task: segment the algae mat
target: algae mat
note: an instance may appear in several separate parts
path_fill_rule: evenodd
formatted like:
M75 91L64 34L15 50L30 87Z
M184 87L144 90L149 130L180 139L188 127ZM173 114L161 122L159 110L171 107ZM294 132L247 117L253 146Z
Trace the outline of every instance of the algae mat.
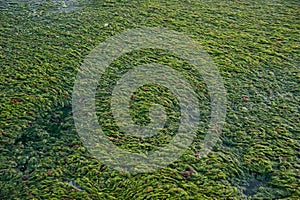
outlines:
M207 1L113 1L74 1L32 1L28 0L16 1L0 1L0 91L0 149L1 153L0 170L0 199L232 199L300 199L299 156L299 109L300 79L299 58L300 6L298 1L246 1L242 0L230 1L211 0ZM156 138L145 140L124 135L115 124L109 108L111 91L117 79L130 68L144 63L155 62L169 66L179 71L192 83L201 103L201 121L194 142L177 161L158 171L147 173L131 174L117 171L98 160L87 151L76 131L72 115L72 91L76 75L86 56L99 44L112 36L125 30L146 27L162 27L185 34L202 45L216 64L224 81L227 92L227 117L218 142L206 157L198 158L199 145L204 138L211 111L207 86L188 63L172 54L158 49L145 49L125 54L113 62L111 68L99 82L98 91L96 95L97 115L107 137L116 145L129 151L148 151L156 149L169 143L172 139L177 126L180 113L177 100L167 88L151 85L135 91L131 114L134 120L142 124L149 122L148 113L150 102L140 105L141 101L156 101L166 107L169 127Z

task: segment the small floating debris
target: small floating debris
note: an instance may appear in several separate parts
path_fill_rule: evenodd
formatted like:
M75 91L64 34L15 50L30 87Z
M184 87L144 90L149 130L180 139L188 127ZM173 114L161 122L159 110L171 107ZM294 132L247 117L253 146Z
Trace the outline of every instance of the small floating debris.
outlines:
M68 6L66 4L65 1L62 1L61 4L62 7L65 8Z
M187 167L184 172L180 172L180 173L185 179L189 179L190 178L193 173L194 175L195 170L191 167Z
M78 187L77 183L73 181L69 181L68 184L69 185L76 189L78 191L84 191L84 190Z

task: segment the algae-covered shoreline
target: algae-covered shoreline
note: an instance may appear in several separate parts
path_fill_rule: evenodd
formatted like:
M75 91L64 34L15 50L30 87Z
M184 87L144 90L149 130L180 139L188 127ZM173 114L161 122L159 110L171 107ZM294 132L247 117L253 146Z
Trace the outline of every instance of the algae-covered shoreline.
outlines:
M300 80L299 57L300 5L295 1L222 1L218 0L204 1L114 1L78 1L73 0L67 1L13 1L0 1L0 174L0 199L7 199L241 199L245 198L260 199L296 199L300 198L299 155L299 129L300 119L299 108ZM195 90L201 103L201 120L195 141L179 160L162 169L152 173L138 174L130 174L119 172L105 165L91 155L83 145L75 128L72 116L72 90L77 72L85 58L93 48L105 40L125 30L144 27L162 27L180 32L199 42L212 58L223 77L227 94L227 117L218 143L207 157L199 158L196 155L206 130L210 110L207 89L201 78L195 78L183 60L169 53L159 50L147 49L130 53L121 57L112 64L119 74L142 63L156 62L176 69L195 85ZM118 77L110 70L99 83L99 91L96 96L97 114L101 125L105 128L107 136L119 147L132 151L142 151L155 149L157 144L162 146L172 139L172 130L168 130L160 135L158 140L143 141L123 136L113 123L111 114L107 105L110 100L111 88ZM160 100L169 110L170 117L175 129L178 116L176 101L167 89L150 86L147 90L147 98L157 100L154 96L158 94L164 97ZM147 116L133 111L132 115L139 121L147 122ZM135 94L137 101L143 100L142 92L146 90L142 88ZM187 169L193 169L194 173L185 176ZM138 110L139 106L133 102L133 108Z

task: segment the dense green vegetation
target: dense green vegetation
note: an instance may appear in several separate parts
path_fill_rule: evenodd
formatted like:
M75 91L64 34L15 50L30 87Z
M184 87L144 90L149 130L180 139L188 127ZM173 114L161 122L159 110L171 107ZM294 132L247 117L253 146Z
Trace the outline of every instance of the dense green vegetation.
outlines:
M300 92L299 46L300 20L300 2L290 0L254 1L239 0L229 1L216 0L202 1L191 0L185 1L168 0L140 1L129 0L81 1L10 1L0 0L0 7L0 195L1 199L200 199L282 198L295 199L300 198L299 134L300 116L299 112ZM195 155L207 126L209 118L209 98L204 82L192 73L192 68L186 68L184 60L159 50L147 49L126 54L112 64L112 68L119 70L118 74L142 63L156 62L170 66L182 72L194 84L201 106L202 118L196 140L178 161L159 171L147 174L128 174L116 171L104 165L89 154L81 142L75 128L72 116L71 101L72 89L77 71L84 59L94 47L109 37L125 30L138 27L163 27L183 33L198 41L214 60L224 80L227 91L227 117L219 142L207 157L198 159ZM99 121L106 129L108 137L117 145L127 150L140 151L155 149L157 145L163 145L172 139L172 130L166 130L156 139L142 142L138 139L122 136L112 121L112 117L107 106L112 86L118 78L111 69L99 83L99 91L96 96ZM135 93L136 101L132 101L133 119L147 123L147 115L140 113L138 102L146 99L160 102L167 107L171 123L175 129L178 118L177 101L167 89L156 86L149 86L146 91L142 88ZM190 167L196 171L190 176L183 176L185 170ZM158 94L163 96L159 99L154 98Z

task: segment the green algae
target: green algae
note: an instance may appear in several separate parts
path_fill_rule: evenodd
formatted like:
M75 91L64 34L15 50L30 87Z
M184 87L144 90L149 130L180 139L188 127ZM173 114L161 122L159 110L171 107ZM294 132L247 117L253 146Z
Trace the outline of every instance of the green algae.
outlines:
M43 1L33 5L25 1L18 3L10 1L0 1L0 57L1 61L0 90L0 146L1 150L0 171L0 198L5 199L223 199L240 199L246 197L256 199L299 198L299 101L300 88L299 69L299 4L294 1L183 1L111 1L77 1L75 10L63 11L61 1ZM206 127L210 109L205 85L201 79L193 79L193 72L183 69L184 61L163 52L147 50L124 56L115 62L115 66L132 66L153 61L169 65L180 71L196 85L195 89L203 103L201 127L194 143L177 162L154 173L132 175L116 171L104 165L90 155L82 144L73 123L70 97L76 73L86 55L98 44L113 35L126 29L149 26L153 27L160 26L182 32L199 42L211 56L222 74L228 94L228 109L226 122L219 142L207 157L197 159L194 152L198 149ZM107 135L113 139L115 144L127 149L143 150L155 148L156 140L145 142L144 147L137 139L120 137L119 133L108 115L103 119L109 131ZM176 103L168 91L160 88L166 95L165 100L171 111L176 111ZM109 86L106 95L99 93L99 111L106 110L105 103L109 98ZM181 173L189 166L193 167L196 173L186 180ZM78 191L67 184L72 180L84 191ZM172 135L169 129L161 137L165 143L171 138L165 136ZM148 96L155 96L157 87L150 88ZM136 93L139 101L145 92L142 88ZM147 122L147 115L142 115L137 121ZM109 81L113 81L118 77L108 74ZM173 123L176 124L177 114L173 112ZM138 111L138 104L132 103ZM100 111L98 115L109 114ZM72 6L66 2L66 6Z

